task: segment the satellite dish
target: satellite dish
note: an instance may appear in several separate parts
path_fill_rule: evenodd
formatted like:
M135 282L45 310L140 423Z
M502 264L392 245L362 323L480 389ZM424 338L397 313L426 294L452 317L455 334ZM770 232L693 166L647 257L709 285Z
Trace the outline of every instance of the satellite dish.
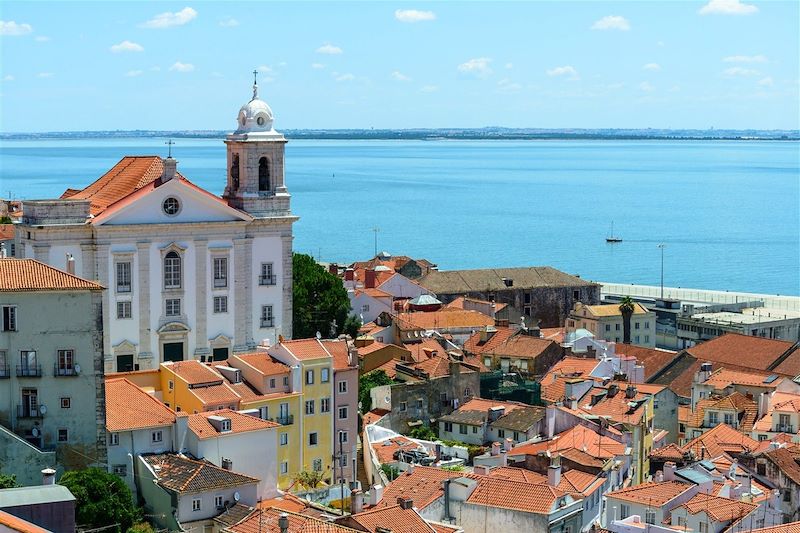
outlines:
M40 434L40 430L37 427L33 427L31 431L31 435L36 438L37 436L38 438Z
M321 337L322 337L320 332L318 330L316 333L316 337L317 339L321 339Z
M75 372L76 374L80 374L81 370L81 368L79 364L75 364L74 367Z
M42 415L46 415L47 411L47 409L46 405L40 405L39 408L39 413Z
M391 401L391 400L390 396L386 396L384 400L388 405Z
M238 502L240 499L240 493L237 491L236 491L233 496L235 502Z

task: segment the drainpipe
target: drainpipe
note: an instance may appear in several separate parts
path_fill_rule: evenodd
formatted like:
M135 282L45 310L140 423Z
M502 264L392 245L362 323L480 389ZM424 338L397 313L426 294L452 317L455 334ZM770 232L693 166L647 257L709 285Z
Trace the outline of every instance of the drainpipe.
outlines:
M452 520L450 513L450 487L451 479L445 479L444 482L444 520L448 522Z

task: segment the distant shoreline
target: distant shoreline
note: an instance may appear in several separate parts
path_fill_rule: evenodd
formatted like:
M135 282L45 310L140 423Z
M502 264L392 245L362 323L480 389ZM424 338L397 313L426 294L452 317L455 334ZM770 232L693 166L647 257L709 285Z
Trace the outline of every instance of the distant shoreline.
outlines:
M800 141L800 130L708 130L628 129L526 129L504 128L476 128L468 129L442 128L438 129L339 129L333 130L311 129L294 129L281 130L288 139L331 140L542 140L716 140L739 141ZM112 131L28 132L0 133L0 140L56 140L150 138L219 139L231 132L224 130L193 130L171 131L149 130Z

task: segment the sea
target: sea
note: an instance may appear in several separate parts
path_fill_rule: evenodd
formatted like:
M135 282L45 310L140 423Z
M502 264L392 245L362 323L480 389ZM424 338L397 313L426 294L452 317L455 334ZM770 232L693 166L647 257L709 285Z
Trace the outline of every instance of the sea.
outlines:
M791 141L647 140L290 140L286 148L286 183L292 195L292 211L301 218L295 225L294 249L326 262L346 263L372 257L376 250L429 259L444 269L457 269L548 265L589 280L656 285L660 283L663 251L663 282L669 286L800 296L800 143ZM56 198L67 188L81 188L92 182L125 155L166 155L165 138L103 138L64 140L3 140L0 144L0 196L22 199ZM172 149L180 172L199 186L220 195L226 180L225 146L221 139L178 139ZM623 242L608 244L613 225L613 235Z

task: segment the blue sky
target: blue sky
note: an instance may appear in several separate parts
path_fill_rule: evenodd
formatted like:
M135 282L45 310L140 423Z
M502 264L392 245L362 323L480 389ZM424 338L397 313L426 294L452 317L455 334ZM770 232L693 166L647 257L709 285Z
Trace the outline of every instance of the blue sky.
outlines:
M199 2L1 2L0 51L1 132L121 129L231 129L239 106L249 98L253 67L260 67L260 93L276 114L276 128L540 127L545 128L799 128L800 2L707 0L663 2L520 2L313 3Z

